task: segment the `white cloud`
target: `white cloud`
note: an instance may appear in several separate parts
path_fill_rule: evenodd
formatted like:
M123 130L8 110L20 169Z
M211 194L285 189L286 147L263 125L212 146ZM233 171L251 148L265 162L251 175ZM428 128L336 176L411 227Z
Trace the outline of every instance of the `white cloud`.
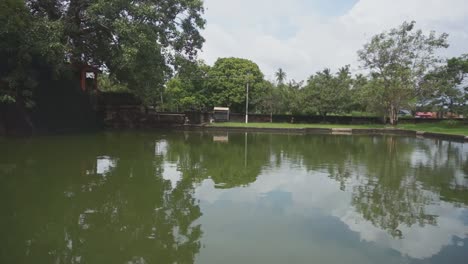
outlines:
M241 57L253 60L260 66L267 78L272 78L276 69L281 67L287 72L289 77L298 80L304 80L311 74L326 67L334 69L350 63L355 70L358 66L356 52L373 35L399 25L405 20L415 20L419 28L449 33L450 48L442 54L449 56L455 56L468 52L466 45L468 41L468 0L359 0L350 8L339 14L331 14L316 8L326 0L305 1L297 0L286 1L268 0L205 0L207 24L204 34L206 41L201 57L211 64L219 57ZM336 1L337 10L343 6L343 1Z
M404 256L419 259L429 258L439 253L444 247L453 245L453 236L464 239L468 237L468 226L465 225L461 216L466 213L467 209L458 207L453 204L438 200L439 195L428 191L423 192L425 196L432 197L433 201L430 205L424 206L425 211L438 216L436 225L430 225L420 226L416 224L410 227L404 224L400 224L399 228L404 235L403 239L393 238L387 231L375 226L367 220L351 206L352 194L353 187L362 184L357 177L358 173L350 178L347 183L346 191L341 191L339 182L329 179L325 171L309 171L284 164L279 168L263 171L258 177L256 181L247 187L227 189L215 189L213 180L205 180L196 188L195 197L201 201L202 207L213 205L220 201L229 201L231 203L213 207L219 209L218 213L223 215L233 207L244 204L250 204L253 208L257 208L260 201L266 194L278 191L291 194L291 203L284 208L286 214L301 217L312 218L316 215L317 209L325 215L337 217L353 231L358 233L361 240L371 242L381 248L390 248L399 252ZM219 220L215 212L204 216L214 218L204 220L211 223ZM244 215L236 215L245 222L250 221L252 216L248 214ZM203 227L209 230L211 226L207 225Z

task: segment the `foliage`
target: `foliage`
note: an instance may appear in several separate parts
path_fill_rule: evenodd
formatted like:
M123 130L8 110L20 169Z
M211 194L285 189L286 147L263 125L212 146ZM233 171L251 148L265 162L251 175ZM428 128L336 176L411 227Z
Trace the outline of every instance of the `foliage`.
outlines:
M436 68L425 76L423 84L427 87L427 91L425 95L420 98L420 105L434 106L436 111L442 111L447 110L451 113L460 113L458 114L468 113L466 107L467 93L468 87L464 81L468 72L468 54L459 57L455 57L447 60L446 64Z
M192 61L182 58L178 58L177 69L177 73L175 77L167 82L165 93L168 108L175 111L192 110L205 110L209 105L209 96L207 92L207 77L210 67L202 61Z
M255 105L255 112L262 113L268 113L272 114L278 112L278 102L281 102L281 98L279 92L279 91L275 86L274 84L268 81L264 81L263 86L262 90L261 88L261 93L257 99L257 103Z
M211 105L215 106L225 106L230 107L233 112L244 112L246 99L246 90L247 82L249 85L249 98L251 98L250 104L259 98L264 88L264 77L257 64L247 59L235 58L219 58L209 71L207 85L210 96Z
M398 27L374 36L358 53L362 65L368 72L367 76L359 74L353 78L349 65L341 68L334 74L329 68L313 74L304 85L303 81L287 80L287 73L281 67L274 73L275 81L266 81L257 64L247 59L235 58L220 58L211 66L196 60L196 56L204 41L200 33L205 23L202 17L204 10L202 0L172 0L168 1L148 0L135 1L71 0L5 0L0 3L0 103L16 103L33 107L35 90L45 86L52 80L61 78L76 66L87 64L101 68L104 73L99 79L100 89L104 91L130 91L142 100L144 104L174 111L207 110L215 106L229 106L233 112L245 112L246 87L249 83L249 112L277 114L348 114L352 112L368 112L390 118L392 124L397 124L399 111L403 108L415 111L419 109L445 111L461 114L468 114L465 82L468 71L468 55L447 60L444 65L436 55L436 50L447 47L447 34L425 33L415 29L415 22L405 22Z
M340 68L338 72L335 75L331 73L330 69L325 69L322 71L317 73L309 78L307 84L304 88L305 98L304 104L306 109L306 113L315 113L317 112L321 115L327 115L327 113L342 113L349 112L351 103L351 91L352 79L348 64L347 66Z
M127 85L124 84L118 81L115 77L110 75L106 73L102 73L104 74L99 75L98 82L98 86L100 91L107 92L129 92L132 91L128 89Z
M279 85L283 84L286 79L287 75L283 70L282 68L279 68L277 72L276 71L275 75L277 82Z
M33 106L32 97L33 91L44 76L51 78L55 77L63 63L63 56L64 46L61 42L61 38L60 34L63 28L61 24L42 17L37 17L32 15L22 1L16 0L6 0L0 2L0 103L12 103L17 102L23 105L29 106Z
M31 90L38 82L37 76L43 74L43 68L61 68L66 64L77 65L87 64L103 68L120 82L125 84L139 96L146 105L155 105L163 92L163 86L171 74L176 56L194 57L204 41L199 32L204 26L205 22L201 16L204 11L202 0L173 0L169 1L147 0L138 1L138 5L132 0L113 1L91 0L87 1L75 0L52 0L48 1L32 0L21 1L17 0L7 0L0 3L0 55L2 63L0 69L2 78L1 91L2 98L6 94L15 99L31 94Z
M279 84L276 89L277 97L278 101L276 103L279 113L296 114L303 113L304 108L303 107L303 98L302 93L303 83L302 81L298 82L294 80L290 80L287 84Z
M395 124L398 120L398 112L402 107L406 107L418 96L423 94L425 86L421 85L425 75L435 67L439 60L435 53L437 49L449 47L446 41L447 34L436 35L435 31L426 35L420 30L414 30L415 22L412 22L405 22L400 26L389 31L374 36L369 43L365 44L362 50L358 51L358 54L363 66L370 71L371 76L375 79L376 90L370 99L376 101L380 99L380 101L390 119L391 124Z

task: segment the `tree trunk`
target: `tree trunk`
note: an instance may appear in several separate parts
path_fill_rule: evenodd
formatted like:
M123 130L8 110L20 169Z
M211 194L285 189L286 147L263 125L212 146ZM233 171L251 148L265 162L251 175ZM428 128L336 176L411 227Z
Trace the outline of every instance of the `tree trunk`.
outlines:
M164 111L164 107L163 94L164 93L160 92L160 96L161 106L161 111Z
M390 124L393 126L396 126L398 122L398 112L397 107L394 106L396 105L391 104L389 111Z

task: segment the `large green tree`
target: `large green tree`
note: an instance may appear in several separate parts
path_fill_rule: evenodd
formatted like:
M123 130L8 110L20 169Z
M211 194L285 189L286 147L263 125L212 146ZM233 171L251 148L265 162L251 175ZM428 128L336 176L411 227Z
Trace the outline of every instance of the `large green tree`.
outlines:
M231 107L231 110L235 112L243 112L245 108L247 82L249 85L249 93L250 105L260 98L264 85L264 76L257 64L249 60L240 58L219 58L210 70L208 77L208 85L211 96L211 101L213 106L226 106Z
M275 74L276 79L278 84L283 84L286 79L287 75L282 68L279 68Z
M422 30L415 30L415 21L411 22L405 22L398 27L374 36L369 43L365 44L363 48L358 52L359 58L364 68L368 69L371 75L379 80L378 92L376 92L374 102L378 98L385 108L391 124L395 125L398 120L398 113L401 108L407 106L423 93L421 84L425 75L433 69L440 60L435 53L438 49L448 47L446 40L448 35L444 33L438 36L434 31L428 34L424 34Z
M61 32L63 28L62 24L50 20L45 17L37 17L32 15L23 1L17 0L2 0L0 3L0 103L17 103L20 105L33 106L32 95L33 91L42 77L46 74L48 78L53 78L59 71L63 61L63 54L65 47L61 40Z
M426 92L420 99L420 104L424 106L433 106L438 111L442 111L446 110L452 113L467 114L466 103L468 87L464 81L468 74L468 53L459 57L455 57L447 60L447 63L437 68L425 76L423 84L427 87Z
M180 55L192 59L205 41L198 31L204 27L205 22L201 15L204 11L202 0L126 0L114 1L92 0L8 0L2 1L0 31L2 41L2 61L14 61L19 57L24 59L24 52L28 53L33 61L45 56L46 52L61 51L55 57L72 65L88 64L103 68L118 80L127 84L147 105L154 104L159 100L164 84L172 72L172 66L175 62L175 57ZM16 65L8 65L4 67L11 71ZM24 63L16 67L22 69L28 68ZM20 50L12 53L8 49ZM23 81L28 79L22 76ZM8 76L14 76L13 72Z
M169 109L174 111L195 110L205 110L209 105L209 95L207 89L207 76L211 66L206 65L203 61L191 61L183 58L179 58L177 73L166 85L166 90L165 92L167 105Z
M339 71L335 74L331 73L330 69L325 69L322 71L317 73L309 78L306 86L304 87L305 111L309 113L313 113L317 112L321 115L325 116L329 113L341 113L348 112L351 101L351 93L352 79L348 65L339 69Z

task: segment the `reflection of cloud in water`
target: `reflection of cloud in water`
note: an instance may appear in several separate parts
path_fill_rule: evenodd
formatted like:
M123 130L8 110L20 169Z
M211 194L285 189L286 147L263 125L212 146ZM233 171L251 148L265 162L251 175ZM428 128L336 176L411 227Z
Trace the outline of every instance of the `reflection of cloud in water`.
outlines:
M98 157L96 163L97 161L96 173L101 175L105 177L106 173L116 166L116 160L108 156L100 156L101 157Z
M162 173L163 179L168 180L172 183L171 184L172 189L175 189L177 185L177 184L182 178L181 172L178 170L176 165L175 164L165 163L164 166L163 175Z
M468 226L464 224L463 215L467 215L468 209L458 208L450 203L440 201L437 195L428 191L422 191L434 201L429 205L425 205L425 209L429 214L439 215L436 226L428 225L423 226L415 225L409 227L402 224L398 227L403 233L403 239L393 238L388 232L377 227L368 221L351 206L352 188L346 188L347 191L340 191L340 183L329 178L327 172L309 172L283 164L280 168L273 170L264 170L255 182L246 187L227 189L215 189L213 181L209 179L204 181L197 187L195 196L208 206L223 201L229 201L240 204L246 203L258 206L270 197L279 198L271 193L291 193L287 197L292 201L287 203L288 208L282 208L281 213L299 215L307 218L315 216L317 209L325 215L333 216L338 218L347 225L350 230L357 232L362 240L375 243L379 246L392 248L409 257L422 259L430 257L440 252L444 246L453 245L453 237L468 238ZM361 180L356 176L351 176L346 184L350 186L362 184Z
M155 155L158 156L164 156L167 152L167 150L168 144L166 140L160 140L155 143Z
M414 225L411 227L403 226L399 227L404 235L403 239L395 239L385 231L374 226L369 222L363 219L361 215L352 210L345 212L340 212L344 215L338 216L342 221L346 223L351 230L359 233L362 240L376 243L382 246L393 248L404 255L419 259L428 258L440 252L444 246L453 245L453 237L464 238L468 238L468 227L457 217L461 212L467 209L454 208L450 203L441 202L438 206L428 206L433 207L430 211L439 216L437 226L428 225L422 226Z
M453 189L468 188L468 179L466 173L460 165L456 163L457 161L462 164L468 159L468 144L457 142L434 140L437 143L429 144L425 144L423 148L416 149L411 155L410 162L413 168L417 168L421 166L434 169L438 169L449 163L452 170L451 175L444 175L446 177L451 176L452 181L449 187ZM432 140L430 139L422 139L422 142ZM456 157L452 154L456 152Z

